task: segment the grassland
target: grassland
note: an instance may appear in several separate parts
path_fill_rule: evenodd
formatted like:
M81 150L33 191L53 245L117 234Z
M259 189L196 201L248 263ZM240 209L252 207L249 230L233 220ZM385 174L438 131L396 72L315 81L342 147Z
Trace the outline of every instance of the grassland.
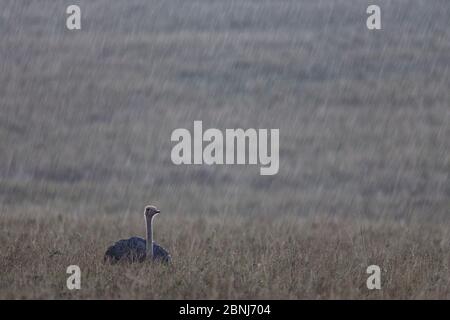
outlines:
M363 220L356 221L327 217L303 218L296 216L271 217L263 216L178 216L161 214L157 219L157 241L165 246L169 246L174 259L172 266L148 263L131 265L110 265L101 263L105 249L111 242L120 238L144 234L141 218L136 216L100 215L89 217L58 215L33 216L32 212L24 216L19 215L0 222L1 238L9 244L0 253L1 283L0 298L65 299L253 299L313 299L362 298L433 299L450 297L449 263L450 259L450 231L447 225L375 222ZM366 286L366 267L377 263L382 269L382 290L369 291ZM80 290L69 291L66 286L66 267L74 264L79 265L82 273Z
M365 26L367 0L308 1L304 0L261 1L177 0L79 0L83 15L81 32L65 30L66 1L36 0L25 1L3 0L0 7L0 298L439 298L449 298L450 142L450 30L448 26L450 6L447 0L381 0L383 31L371 32ZM174 166L170 160L170 133L177 128L192 128L193 120L201 120L206 128L280 128L280 171L276 176L261 177L258 166ZM100 263L105 247L119 238L142 234L142 208L150 202L163 209L156 228L157 240L171 251L175 260L173 269L145 265L110 267ZM382 292L369 292L364 288L367 264L379 264L384 270ZM67 264L78 263L83 271L83 290L74 293L64 289Z

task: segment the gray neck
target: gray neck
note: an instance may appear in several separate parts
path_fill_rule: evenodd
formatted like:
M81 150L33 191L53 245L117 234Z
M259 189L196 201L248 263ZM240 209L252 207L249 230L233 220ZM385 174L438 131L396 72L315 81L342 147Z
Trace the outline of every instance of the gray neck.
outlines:
M146 242L146 255L148 259L153 259L154 254L153 247L153 235L152 224L153 216L149 218L148 219L146 215L146 237L147 235Z

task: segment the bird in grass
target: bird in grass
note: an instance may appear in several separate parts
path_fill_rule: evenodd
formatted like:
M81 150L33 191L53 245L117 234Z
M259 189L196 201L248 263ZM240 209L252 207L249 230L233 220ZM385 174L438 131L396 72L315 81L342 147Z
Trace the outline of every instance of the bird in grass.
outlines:
M154 206L150 205L145 207L144 217L146 224L146 239L138 237L132 237L128 239L121 239L107 249L104 256L104 260L113 263L124 261L131 263L149 261L157 261L165 263L171 263L171 256L168 251L153 241L153 230L152 226L153 218L161 212Z

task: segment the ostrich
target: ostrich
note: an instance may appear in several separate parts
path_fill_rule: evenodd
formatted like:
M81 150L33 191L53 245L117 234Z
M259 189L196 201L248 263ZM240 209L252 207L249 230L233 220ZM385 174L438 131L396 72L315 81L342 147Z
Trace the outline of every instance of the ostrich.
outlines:
M146 240L138 237L132 237L128 239L123 239L118 241L107 249L103 260L113 263L123 260L131 263L134 262L141 262L148 260L160 261L166 263L171 263L171 256L164 248L153 242L153 238L152 221L155 216L161 212L154 206L146 206L144 215L146 223L146 234L147 238Z

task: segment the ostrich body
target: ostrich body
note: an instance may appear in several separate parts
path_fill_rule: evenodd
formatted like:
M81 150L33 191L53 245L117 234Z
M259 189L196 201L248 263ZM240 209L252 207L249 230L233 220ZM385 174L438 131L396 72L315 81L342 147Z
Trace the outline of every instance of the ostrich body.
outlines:
M153 206L146 206L145 211L146 231L147 239L143 239L138 237L132 237L128 239L123 239L118 241L107 249L105 253L104 260L113 263L120 261L126 261L131 263L136 262L143 262L147 260L154 261L160 261L166 263L171 263L171 256L165 249L153 241L153 233L152 224L153 218L161 211Z

